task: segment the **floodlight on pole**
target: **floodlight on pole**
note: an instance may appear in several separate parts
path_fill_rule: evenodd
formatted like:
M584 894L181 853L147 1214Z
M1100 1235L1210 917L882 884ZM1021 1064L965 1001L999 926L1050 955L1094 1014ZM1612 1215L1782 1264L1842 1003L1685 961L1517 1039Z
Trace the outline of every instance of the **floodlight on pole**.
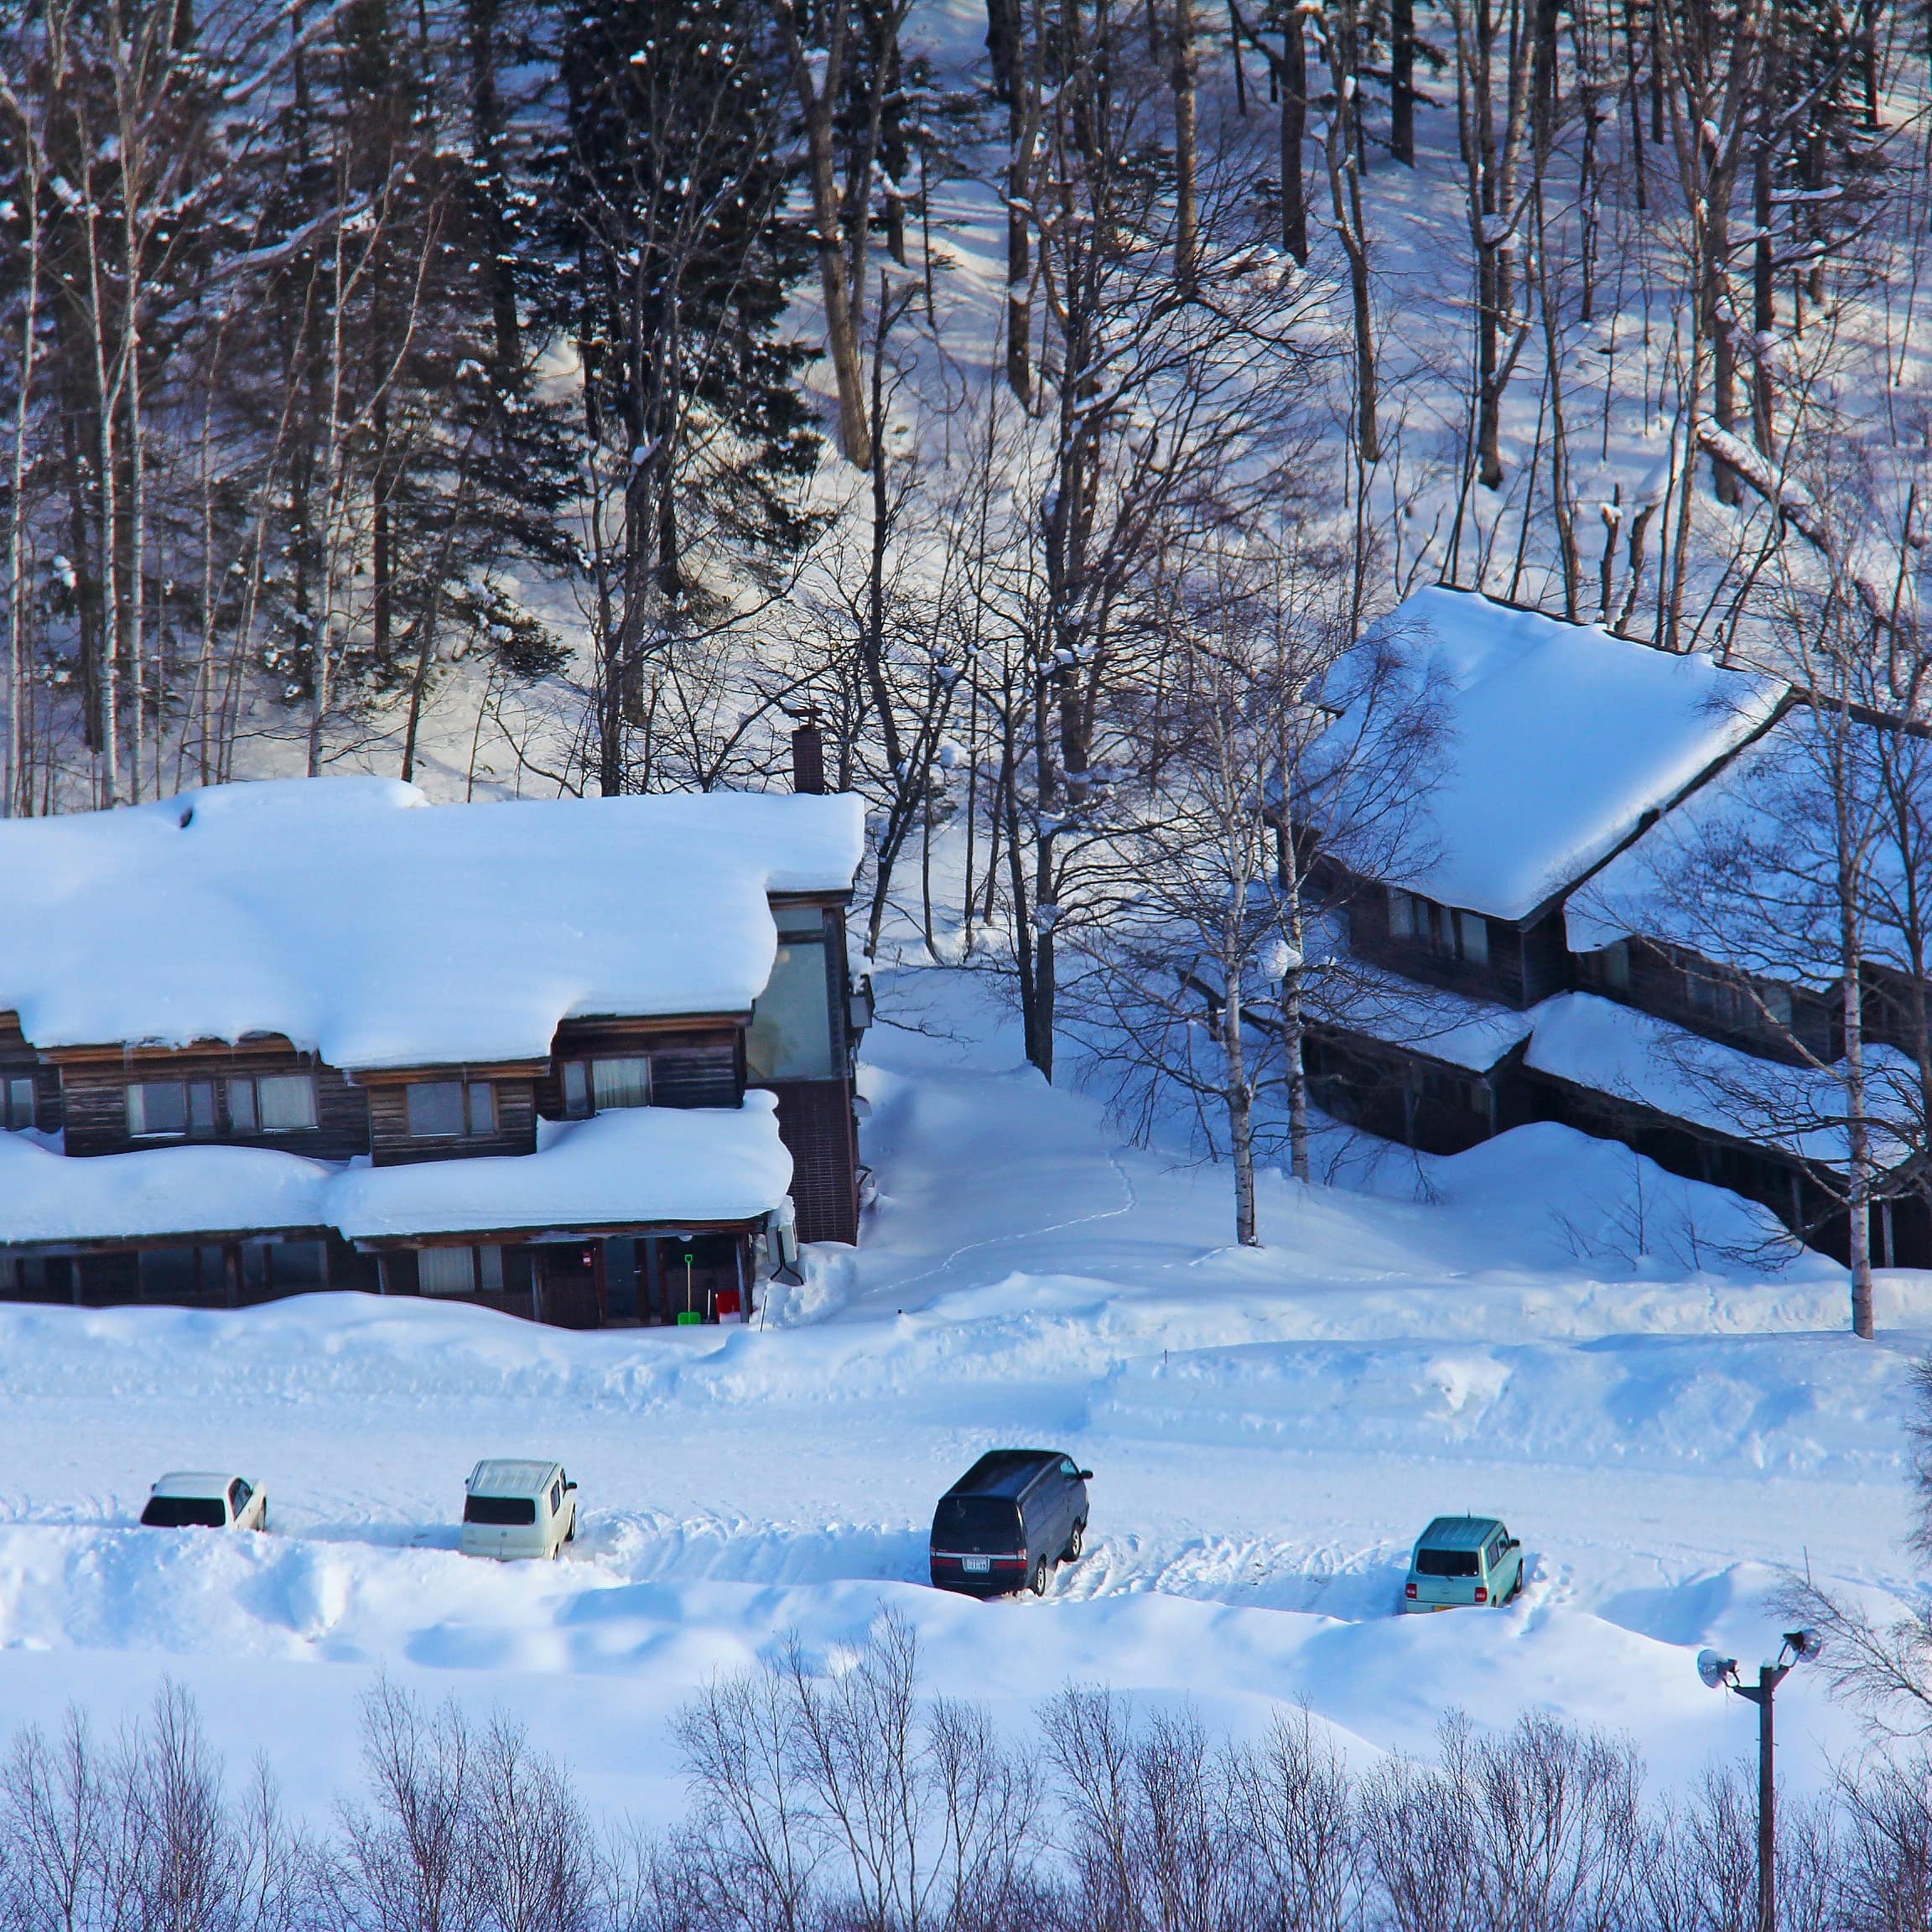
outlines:
M1758 1714L1758 1932L1777 1932L1774 1753L1774 1696L1779 1685L1797 1662L1815 1660L1822 1650L1822 1640L1810 1629L1785 1632L1777 1659L1760 1664L1756 1685L1743 1683L1737 1660L1709 1648L1700 1652L1696 1667L1701 1679L1709 1689L1727 1689L1757 1706Z

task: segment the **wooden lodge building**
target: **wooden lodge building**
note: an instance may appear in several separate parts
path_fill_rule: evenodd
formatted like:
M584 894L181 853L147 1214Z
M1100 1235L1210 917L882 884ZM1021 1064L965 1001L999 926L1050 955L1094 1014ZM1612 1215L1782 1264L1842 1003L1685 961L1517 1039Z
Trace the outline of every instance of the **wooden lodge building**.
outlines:
M0 823L0 1296L93 1305L142 1301L229 1306L324 1286L460 1299L573 1327L750 1314L766 1278L797 1264L800 1242L856 1240L859 1171L852 1072L870 989L851 979L843 922L863 850L863 809L851 797L734 793L437 806L402 783L341 778L229 785L136 808Z
M1306 1057L1312 1098L1334 1119L1432 1153L1453 1154L1515 1126L1549 1120L1625 1143L1670 1171L1758 1199L1805 1240L1845 1259L1846 1223L1825 1171L1843 1161L1842 1103L1826 1067L1842 1055L1841 1001L1829 974L1772 974L1743 935L1728 945L1672 913L1654 887L1666 845L1705 815L1733 808L1747 775L1802 722L1787 686L1467 594L1434 588L1413 596L1398 614L1432 661L1431 699L1446 711L1446 750L1407 860L1350 867L1343 849L1318 876L1358 984L1346 1010L1311 1028ZM1882 1265L1932 1265L1932 1229L1916 1189L1874 1211L1873 1259ZM1886 1041L1883 1000L1868 1002L1873 1041Z

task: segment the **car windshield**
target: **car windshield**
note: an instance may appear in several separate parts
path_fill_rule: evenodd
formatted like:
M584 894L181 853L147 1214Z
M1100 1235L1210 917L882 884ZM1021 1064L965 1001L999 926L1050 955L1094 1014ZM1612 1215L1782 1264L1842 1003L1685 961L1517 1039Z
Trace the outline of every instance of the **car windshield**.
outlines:
M1441 1578L1470 1578L1478 1575L1478 1555L1474 1550L1457 1550L1424 1548L1416 1550L1414 1567L1420 1576Z
M149 1498L140 1519L144 1526L175 1528L193 1526L224 1527L227 1520L224 1503L219 1498L207 1498L155 1496Z
M529 1526L536 1522L536 1504L533 1499L472 1495L466 1498L464 1519L467 1523L497 1526Z
M1021 1548L1022 1538L1018 1506L1013 1500L996 1498L950 1496L942 1498L936 1513L932 1540L937 1549L963 1554L1014 1554Z

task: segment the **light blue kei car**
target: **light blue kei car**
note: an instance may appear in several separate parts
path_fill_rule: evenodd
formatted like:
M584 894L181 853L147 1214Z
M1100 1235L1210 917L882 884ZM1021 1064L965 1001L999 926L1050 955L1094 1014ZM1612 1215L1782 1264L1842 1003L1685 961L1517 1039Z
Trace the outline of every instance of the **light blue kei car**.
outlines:
M1415 1546L1400 1609L1405 1613L1432 1612L1462 1607L1502 1607L1520 1592L1524 1577L1522 1545L1498 1519L1466 1515L1438 1517L1431 1522Z

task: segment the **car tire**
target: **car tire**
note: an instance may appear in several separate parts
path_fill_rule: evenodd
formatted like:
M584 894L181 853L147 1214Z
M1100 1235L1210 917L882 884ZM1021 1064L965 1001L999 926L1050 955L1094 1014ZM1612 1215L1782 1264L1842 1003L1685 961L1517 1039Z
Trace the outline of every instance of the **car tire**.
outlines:
M1043 1555L1036 1562L1030 1580L1029 1588L1035 1597L1044 1597L1047 1592L1050 1580L1050 1570L1047 1560Z
M1064 1563L1078 1562L1083 1553L1085 1524L1083 1520L1076 1522L1061 1560Z

